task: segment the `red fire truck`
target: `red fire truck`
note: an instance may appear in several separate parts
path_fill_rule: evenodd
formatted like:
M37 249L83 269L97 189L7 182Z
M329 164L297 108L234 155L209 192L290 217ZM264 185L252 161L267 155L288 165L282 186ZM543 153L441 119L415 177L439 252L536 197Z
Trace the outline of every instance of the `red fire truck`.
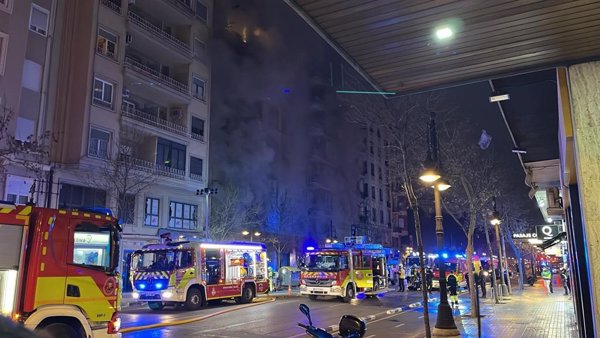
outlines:
M387 291L388 283L388 278L386 260L386 252L381 244L366 244L361 237L348 237L345 244L340 243L330 244L319 250L310 250L306 256L306 265L301 273L300 293L308 296L313 300L320 296L336 296L347 302L356 297L357 293L372 296Z
M120 292L116 268L119 252L118 244L120 228L116 219L108 215L82 211L72 211L24 206L2 203L0 207L0 302L2 315L9 317L33 330L42 330L49 336L55 338L119 337L120 320L118 315Z
M133 297L146 302L151 309L160 310L169 305L182 305L189 310L198 309L209 301L219 301L223 299L233 299L239 303L249 303L257 294L269 292L266 248L264 244L253 242L206 242L193 240L173 242L166 235L162 244L150 244L133 253L130 277L134 290Z

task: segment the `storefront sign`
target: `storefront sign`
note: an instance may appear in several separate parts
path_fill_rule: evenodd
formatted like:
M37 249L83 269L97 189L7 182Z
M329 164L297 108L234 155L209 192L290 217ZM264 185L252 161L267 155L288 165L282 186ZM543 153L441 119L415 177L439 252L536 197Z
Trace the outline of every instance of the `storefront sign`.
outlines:
M552 238L556 236L561 232L562 226L554 225L539 225L537 226L536 227L536 231L538 239L543 240L547 240Z
M536 239L537 237L537 233L513 233L512 236L513 240L521 240L525 241L529 239Z

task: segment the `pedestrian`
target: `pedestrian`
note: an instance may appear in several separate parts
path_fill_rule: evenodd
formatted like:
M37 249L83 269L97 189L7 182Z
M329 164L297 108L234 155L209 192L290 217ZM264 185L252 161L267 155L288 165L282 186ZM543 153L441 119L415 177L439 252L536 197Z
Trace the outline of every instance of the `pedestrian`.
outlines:
M433 274L431 268L428 266L427 266L425 271L426 277L426 281L427 289L430 294L432 293L433 285Z
M545 287L547 291L547 295L550 295L551 291L550 287L551 283L552 274L550 270L546 267L544 267L542 271L541 275L543 279Z
M564 267L561 271L560 278L561 276L561 282L563 285L565 291L564 295L568 295L571 293L570 286L570 279L568 269L567 271Z
M469 280L469 275L467 272L465 275L466 285L466 289L468 290L470 289Z
M405 292L405 270L403 266L399 266L398 273L398 283L399 289L398 287L398 292Z
M552 269L548 268L548 269L550 272L550 281L549 285L550 293L553 293L553 274Z
M486 285L486 275L482 267L480 267L480 269L478 273L480 286L481 287L482 297L482 298L486 298L487 294Z
M454 306L458 306L458 298L457 294L458 284L456 276L452 273L448 276L447 280L447 284L448 290L450 294L450 299L453 307Z

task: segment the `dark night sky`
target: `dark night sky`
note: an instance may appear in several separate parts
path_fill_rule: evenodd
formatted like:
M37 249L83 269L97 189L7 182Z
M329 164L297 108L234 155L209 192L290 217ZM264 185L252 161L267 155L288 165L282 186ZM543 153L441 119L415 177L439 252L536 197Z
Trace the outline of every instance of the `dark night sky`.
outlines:
M286 5L280 0L259 1L255 0L235 1L220 0L215 2L215 37L219 38L235 36L240 39L245 37L249 39L261 39L268 53L264 58L275 60L279 59L288 61L294 72L303 72L322 63L340 59L330 47L302 20ZM513 192L511 198L518 200L520 205L527 209L528 219L532 224L543 223L543 219L535 201L528 198L527 194L529 189L524 183L524 174L516 155L511 152L513 146L508 132L496 104L491 104L488 99L491 91L488 82L482 82L442 90L449 106L453 107L453 117L467 121L469 128L462 131L466 140L477 143L483 128L493 137L492 144L498 160L510 174L505 184ZM464 247L466 240L462 231L446 217L445 222L447 244L451 246ZM427 210L423 211L425 247L434 247L433 215ZM284 83L273 83L273 91L280 90ZM484 243L484 236L476 235L476 242ZM268 62L255 62L260 63L268 69ZM243 57L244 50L239 50L239 56ZM277 74L271 78L276 82Z

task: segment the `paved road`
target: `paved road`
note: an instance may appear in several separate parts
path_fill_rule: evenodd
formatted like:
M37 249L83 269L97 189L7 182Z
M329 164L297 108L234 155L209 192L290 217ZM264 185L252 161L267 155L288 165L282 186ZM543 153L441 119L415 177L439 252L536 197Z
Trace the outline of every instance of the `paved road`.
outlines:
M247 307L225 302L219 306L212 306L193 312L168 310L158 312L143 308L127 310L122 316L125 328L165 322L168 326L124 333L124 338L185 337L241 337L245 338L264 337L300 337L305 336L302 329L296 326L297 321L305 323L305 319L298 309L299 304L304 303L309 305L313 319L313 324L320 327L336 325L343 314L351 314L361 317L369 317L367 337L414 336L422 334L423 330L422 307L407 308L409 304L420 302L422 295L418 292L399 293L391 292L380 298L369 298L348 304L342 303L335 299L320 299L314 302L302 297L280 298L271 302L264 302L259 305ZM204 319L181 325L169 325L170 322L204 317ZM388 314L387 312L400 307L405 307L402 312ZM433 308L437 303L429 303Z

